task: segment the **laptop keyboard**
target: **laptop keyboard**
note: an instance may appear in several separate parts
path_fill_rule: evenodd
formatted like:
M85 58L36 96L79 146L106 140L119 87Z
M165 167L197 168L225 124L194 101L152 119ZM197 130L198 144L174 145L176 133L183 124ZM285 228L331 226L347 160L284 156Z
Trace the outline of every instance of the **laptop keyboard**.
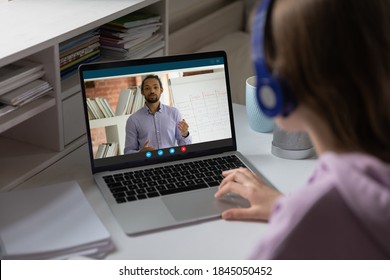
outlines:
M241 167L245 167L244 163L235 155L202 160L171 165L143 170L126 172L105 176L103 178L117 202L122 203L150 198L199 189L219 186L223 178L222 171Z

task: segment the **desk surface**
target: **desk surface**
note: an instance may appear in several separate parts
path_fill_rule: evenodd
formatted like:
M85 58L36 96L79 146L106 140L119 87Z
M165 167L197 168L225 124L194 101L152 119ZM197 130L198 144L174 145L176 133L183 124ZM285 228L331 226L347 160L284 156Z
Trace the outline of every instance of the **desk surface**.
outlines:
M90 170L89 158L86 145L84 145L41 173L21 185L20 188L35 187L71 180L77 180L96 212L110 232L114 243L117 247L116 251L108 255L106 259L233 259L246 259L255 245L266 231L267 224L259 222L227 221L219 219L170 229L134 237L127 236L120 228L94 182ZM277 158L271 154L272 133L258 133L250 129L247 121L245 106L234 104L233 108L237 140L238 150L282 192L288 193L302 186L310 174L316 161L315 159L303 160L288 160Z

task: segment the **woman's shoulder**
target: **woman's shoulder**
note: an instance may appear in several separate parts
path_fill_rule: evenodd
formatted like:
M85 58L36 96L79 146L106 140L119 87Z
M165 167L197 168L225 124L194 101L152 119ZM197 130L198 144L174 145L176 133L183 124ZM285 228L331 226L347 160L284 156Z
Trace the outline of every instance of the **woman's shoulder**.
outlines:
M331 153L321 155L312 176L308 180L306 184L294 193L286 196L278 201L271 216L268 238L268 244L263 243L262 248L257 252L259 257L273 257L280 250L292 251L287 249L292 239L301 241L301 254L295 252L296 256L314 257L315 250L319 250L325 255L332 256L333 253L342 255L347 252L335 250L334 248L340 245L350 243L352 247L358 244L365 244L368 251L373 249L372 254L377 254L370 240L375 236L374 241L390 249L390 241L387 237L390 233L390 188L390 166L368 155L356 153L341 154ZM343 227L343 232L356 238L339 235L337 230ZM356 231L365 228L365 234L356 234ZM309 240L317 242L307 247ZM333 252L327 249L332 248ZM322 255L317 255L318 259Z

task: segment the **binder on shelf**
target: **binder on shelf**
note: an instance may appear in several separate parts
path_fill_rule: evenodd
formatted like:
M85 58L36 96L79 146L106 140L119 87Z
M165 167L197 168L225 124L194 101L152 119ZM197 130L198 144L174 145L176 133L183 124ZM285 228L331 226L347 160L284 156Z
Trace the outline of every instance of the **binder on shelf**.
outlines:
M0 233L1 259L60 259L83 255L94 258L101 258L114 249L109 233L96 214L76 182L72 181L37 188L0 193Z
M128 114L132 114L134 113L143 107L145 103L145 99L143 95L142 95L139 86L137 89L137 92L134 93L134 99L133 103L129 109Z
M132 105L134 101L135 97L135 96L139 90L139 88L135 86L128 89L121 90L118 100L116 109L115 114L117 116L121 115L130 114Z
M0 68L0 89L4 89L3 88L13 84L18 84L18 86L23 85L20 81L29 76L35 73L43 70L43 64L31 61L32 60L23 59L10 64L4 66ZM8 91L2 90L0 94L7 92Z

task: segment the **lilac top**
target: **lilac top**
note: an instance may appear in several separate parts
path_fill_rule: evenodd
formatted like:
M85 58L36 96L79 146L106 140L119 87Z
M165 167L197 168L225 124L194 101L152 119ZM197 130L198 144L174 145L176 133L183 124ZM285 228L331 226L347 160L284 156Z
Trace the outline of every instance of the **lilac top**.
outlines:
M177 108L161 104L159 110L153 114L146 105L130 116L127 121L126 126L126 136L124 152L125 154L138 152L149 139L149 146L157 149L161 149L176 146L187 145L191 144L192 140L191 134L187 137L183 137L178 127L178 123L182 120L179 112Z
M306 185L295 193L281 198L276 204L270 219L268 230L252 254L252 258L257 259L390 259L390 165L368 155L357 153L336 154L328 152L321 156L313 174L308 181Z

